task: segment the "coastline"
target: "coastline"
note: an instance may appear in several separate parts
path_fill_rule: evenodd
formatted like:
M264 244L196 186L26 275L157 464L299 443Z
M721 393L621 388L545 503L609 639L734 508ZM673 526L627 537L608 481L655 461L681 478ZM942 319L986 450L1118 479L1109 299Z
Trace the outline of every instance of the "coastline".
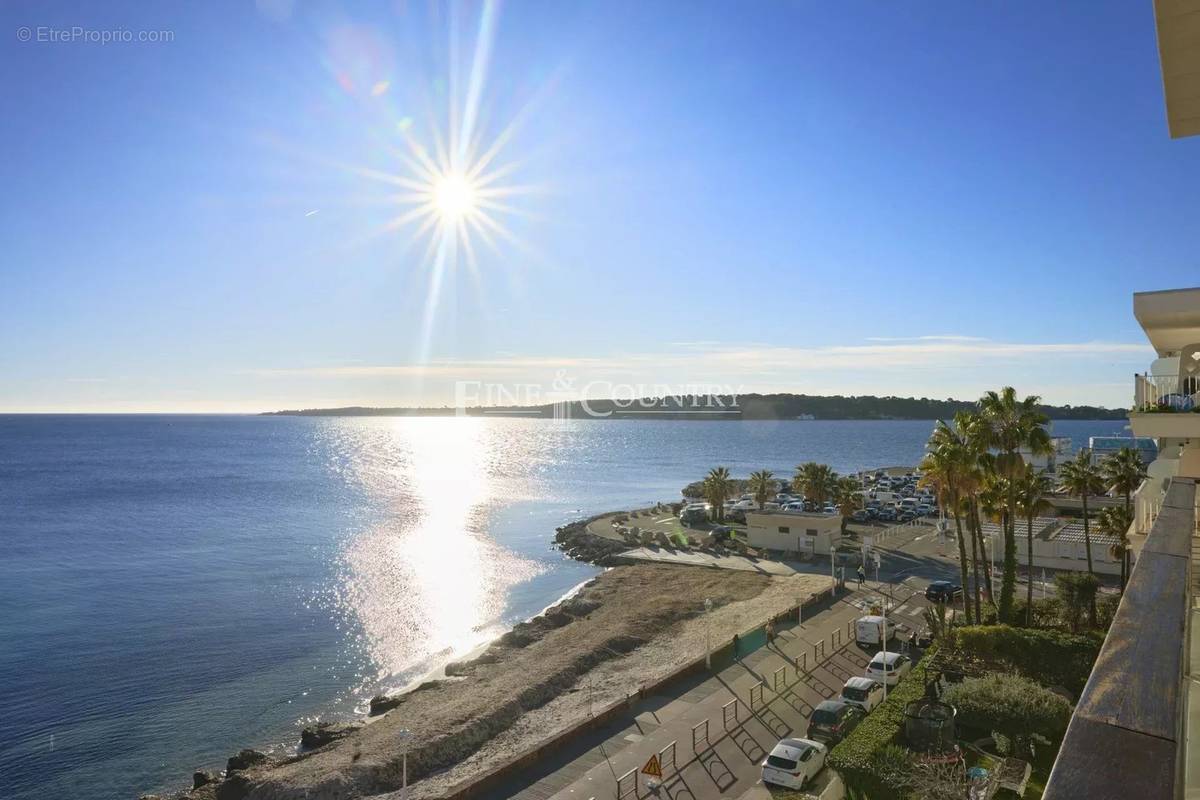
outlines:
M717 608L706 622L727 639L794 604L798 591L807 598L826 588L828 577L812 575L797 580L687 566L637 565L609 569L573 589L570 595L467 657L441 667L441 676L428 678L404 692L378 699L373 719L328 726L329 735L307 751L281 759L245 750L230 760L224 776L201 772L201 786L169 797L193 800L276 800L332 798L353 791L363 796L382 795L399 787L397 733L402 726L415 732L408 758L411 798L435 798L451 795L543 743L587 721L595 711L688 667L703 650L705 625L699 621L704 597L713 596Z

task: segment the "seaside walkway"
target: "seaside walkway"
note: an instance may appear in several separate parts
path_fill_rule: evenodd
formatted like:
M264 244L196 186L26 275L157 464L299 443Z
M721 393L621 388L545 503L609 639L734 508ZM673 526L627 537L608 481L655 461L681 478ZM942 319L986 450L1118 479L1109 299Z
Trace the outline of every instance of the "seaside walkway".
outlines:
M808 718L816 704L839 693L846 678L861 674L874 651L863 651L853 642L853 624L871 601L890 593L897 603L890 613L904 627L919 628L925 602L915 582L895 586L870 582L863 588L845 594L801 625L780 630L776 640L715 673L700 676L671 695L645 697L633 716L587 735L567 752L553 755L497 794L522 800L626 800L651 797L666 800L719 800L723 798L770 798L760 781L760 763L780 738L805 735ZM640 770L653 755L658 755L664 774L657 792L650 792ZM826 769L821 778L827 782L832 774Z

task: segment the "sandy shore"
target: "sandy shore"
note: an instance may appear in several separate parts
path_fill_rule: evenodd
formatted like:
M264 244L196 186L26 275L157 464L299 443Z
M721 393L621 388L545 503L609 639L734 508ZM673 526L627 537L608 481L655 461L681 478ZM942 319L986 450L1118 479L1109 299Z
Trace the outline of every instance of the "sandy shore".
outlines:
M446 679L430 681L391 701L398 705L372 723L306 755L233 771L222 782L192 792L190 798L285 800L386 796L400 787L400 729L412 730L408 760L411 798L438 798L455 786L507 763L515 756L588 717L593 707L599 709L682 667L703 653L706 626L711 623L715 642L733 636L828 586L829 578L811 575L776 578L754 573L664 565L637 565L612 568L588 583L579 593L503 636L474 659L449 666ZM699 620L705 598L712 598L716 607L708 621Z

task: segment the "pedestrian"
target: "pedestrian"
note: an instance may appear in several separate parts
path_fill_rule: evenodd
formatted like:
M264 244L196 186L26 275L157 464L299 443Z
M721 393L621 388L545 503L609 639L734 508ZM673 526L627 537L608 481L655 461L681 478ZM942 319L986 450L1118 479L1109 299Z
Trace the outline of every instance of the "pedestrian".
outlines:
M776 634L775 633L775 629L772 621L768 620L765 626L765 628L767 643L770 644L774 642Z
M734 633L732 640L733 648L733 652L735 660L740 660L739 647L739 637L737 633Z
M859 565L857 569L857 575L858 583L860 587L864 584L866 576L865 571L862 565Z

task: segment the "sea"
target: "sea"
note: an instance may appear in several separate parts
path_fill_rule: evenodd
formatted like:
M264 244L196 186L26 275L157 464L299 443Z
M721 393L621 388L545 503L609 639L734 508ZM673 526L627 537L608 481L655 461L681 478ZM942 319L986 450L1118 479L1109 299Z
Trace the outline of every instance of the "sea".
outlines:
M763 467L788 476L801 461L825 461L841 472L918 462L932 421L725 421L243 416L80 416L0 416L0 799L132 800L143 792L186 788L195 768L218 768L242 746L290 753L305 723L360 715L372 694L402 688L545 608L595 574L597 569L565 558L551 547L556 526L586 515L680 498L680 488L721 464L740 477ZM1058 421L1052 431L1082 446L1093 435L1126 435L1123 421Z

